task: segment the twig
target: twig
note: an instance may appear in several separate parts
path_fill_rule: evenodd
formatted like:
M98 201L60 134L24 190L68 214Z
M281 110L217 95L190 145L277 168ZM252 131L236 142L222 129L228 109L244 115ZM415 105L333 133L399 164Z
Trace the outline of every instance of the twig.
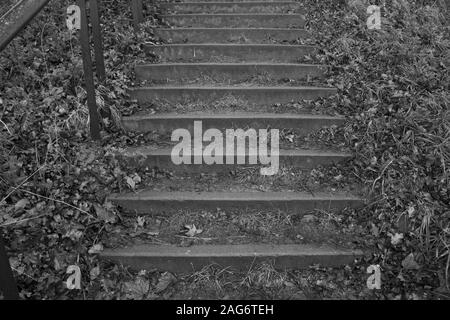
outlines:
M45 164L44 164L28 177L17 186L9 193L0 201L0 205L3 205L5 200L10 196L26 182L38 172L44 167L47 165Z
M37 282L39 281L26 273L16 269L13 267L10 268L15 271L20 275L22 275L22 274Z
M45 214L34 217L24 219L20 220L13 221L5 223L0 225L0 229L2 227L5 227L10 225L17 224L31 220L43 217L44 215Z
M7 125L0 119L0 123L2 123L10 135L12 135L12 134Z
M60 203L66 205L83 213L94 219L96 218L91 214L90 213L75 206L61 200L59 200L55 199L40 195L30 191L24 189L20 189L20 191L39 197L52 201Z
M388 164L384 167L381 173L377 178L378 179L375 179L372 186L372 190L374 190L375 186L375 184L376 184L378 180L382 178L387 168L391 165L394 160L392 160L394 159L390 160Z
M215 239L218 239L216 238L210 238L194 237L196 236L192 237L180 235L174 235L177 237L190 239L194 239L207 241L211 241Z

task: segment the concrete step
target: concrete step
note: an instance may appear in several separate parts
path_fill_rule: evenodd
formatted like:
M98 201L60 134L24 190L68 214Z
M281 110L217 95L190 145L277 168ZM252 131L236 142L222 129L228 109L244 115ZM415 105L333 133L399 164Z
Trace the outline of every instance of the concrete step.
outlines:
M163 192L143 190L136 193L118 194L111 195L108 199L123 209L126 213L144 214L148 214L192 209L195 210L216 210L217 208L226 209L240 208L241 209L272 209L278 211L294 212L297 214L302 214L316 210L342 210L346 208L356 208L362 206L365 202L360 198L352 195L344 194L331 194L323 193L315 194L296 192Z
M171 15L162 15L161 17L164 22L168 23L172 26L183 27L204 27L243 28L255 27L264 28L303 28L305 25L305 18L303 15L295 14L175 14Z
M174 2L160 3L159 7L164 10L170 10L171 12L184 13L273 13L284 13L288 12L305 13L305 9L301 10L301 5L299 2L289 1L268 2L266 1L252 1L230 2L223 2L208 1L204 2Z
M160 81L175 80L184 82L201 78L207 78L212 81L224 83L237 82L242 82L260 76L271 80L292 79L305 79L309 77L322 79L326 70L326 66L309 64L296 64L288 63L284 64L264 63L164 63L162 64L153 64L137 65L135 69L136 77L138 81L148 80L162 82Z
M161 61L184 62L248 62L280 62L284 63L301 61L303 57L314 55L317 51L316 46L302 45L264 44L166 44L162 45L144 45L144 51L154 54L160 57Z
M177 273L192 273L212 264L217 265L222 268L229 268L245 272L257 267L261 262L272 263L275 269L299 269L318 264L324 267L331 267L347 265L352 263L363 254L361 250L347 250L328 246L310 245L281 245L261 244L239 245L196 245L188 247L180 247L168 245L158 245L148 244L113 250L104 250L99 256L104 259L125 265L129 265L134 270L152 270L157 269Z
M179 128L183 128L188 130L193 134L193 129L194 121L202 121L203 130L214 128L221 130L230 128L243 128L264 129L268 128L281 129L293 128L300 134L306 134L317 130L323 127L335 125L342 125L346 122L344 117L305 114L253 113L213 114L198 113L178 114L173 113L171 114L161 114L143 115L124 117L122 121L124 126L128 130L138 132L148 132L152 131L165 132L171 132Z
M114 154L119 161L125 164L130 168L142 169L149 168L147 169L158 168L183 173L214 172L228 172L240 167L261 167L258 160L258 164L254 165L249 165L249 155L257 157L257 150L246 150L244 157L244 164L237 164L237 151L232 157L232 164L227 163L227 158L225 150L222 157L224 164L212 164L208 165L203 162L200 164L194 164L194 158L203 159L203 155L191 150L191 164L182 164L176 165L172 160L171 156L172 148L147 146L140 147L130 147ZM287 150L281 149L279 152L279 163L280 167L294 167L298 168L311 169L320 165L329 165L350 159L352 155L348 153L319 151L311 150L301 150L297 149Z
M189 87L185 86L173 87L145 87L130 89L130 97L137 100L141 104L156 102L168 103L172 104L181 103L212 103L227 99L234 98L247 105L256 106L270 106L279 103L281 104L286 103L297 102L303 100L312 100L332 95L336 93L336 89L324 87Z
M166 41L170 41L172 43L183 43L188 42L192 44L199 43L225 43L229 42L242 43L270 43L288 41L300 41L311 38L311 34L304 29L272 28L171 28L161 28L154 31L155 35Z

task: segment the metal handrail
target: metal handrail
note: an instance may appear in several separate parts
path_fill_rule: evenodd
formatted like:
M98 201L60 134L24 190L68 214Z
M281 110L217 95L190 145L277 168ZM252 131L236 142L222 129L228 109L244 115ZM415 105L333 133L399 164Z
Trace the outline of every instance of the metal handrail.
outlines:
M81 13L80 21L81 26L80 33L80 40L83 63L85 83L87 95L87 104L89 109L90 119L90 127L91 137L95 140L100 140L100 125L95 96L95 87L91 54L89 25L87 14L86 0L77 0ZM20 1L0 17L0 52L12 41L21 30L27 26L30 22L47 4L51 0L18 0ZM102 83L105 79L105 70L103 58L103 51L98 2L100 0L91 0L89 9L93 32L93 39L97 74L98 78ZM0 295L7 299L18 299L19 297L16 286L6 253L5 247L0 234ZM134 24L136 28L143 19L142 10L142 0L131 0Z
M31 20L39 13L50 0L21 0L4 14L0 19L0 51L2 51L9 43L24 27L28 25Z

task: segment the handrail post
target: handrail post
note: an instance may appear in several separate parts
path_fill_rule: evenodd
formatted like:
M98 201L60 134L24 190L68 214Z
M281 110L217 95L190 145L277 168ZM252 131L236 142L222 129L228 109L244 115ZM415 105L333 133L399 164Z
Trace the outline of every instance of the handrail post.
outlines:
M87 102L89 110L90 120L90 129L91 135L94 140L100 140L100 129L99 116L97 108L95 93L94 79L93 75L91 54L89 38L89 33L87 15L86 0L78 0L78 5L80 9L81 13L80 20L81 24L80 33L80 41L82 53L83 65L87 96Z
M106 78L105 72L105 68L103 51L103 47L101 29L101 22L100 18L98 0L89 0L90 4L90 15L92 26L93 38L95 57L95 62L97 75L100 82L104 82Z
M2 238L0 234L0 296L3 295L4 299L9 300L16 300L20 299L17 287L12 272L6 252L5 246Z
M142 0L131 0L132 4L131 8L132 10L133 18L133 22L135 29L138 29L139 28L139 24L144 21L143 12L143 5Z

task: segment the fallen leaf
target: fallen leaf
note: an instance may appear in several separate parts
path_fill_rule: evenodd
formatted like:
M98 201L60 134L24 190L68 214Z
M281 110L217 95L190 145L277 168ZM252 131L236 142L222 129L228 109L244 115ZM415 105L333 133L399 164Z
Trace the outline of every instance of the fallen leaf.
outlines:
M104 248L102 244L99 243L94 245L89 249L88 253L91 254L97 254L101 252Z
M394 245L398 245L400 243L404 236L400 233L396 233L395 235L391 235L391 244Z
M129 186L131 189L135 189L136 184L134 180L132 180L134 179L130 177L126 177L126 181Z
M402 267L407 270L415 270L420 269L420 265L415 261L413 252L412 254L411 252L402 262Z
M372 223L371 226L371 232L373 236L378 237L379 235L379 229L376 225Z
M150 284L148 280L143 277L139 276L133 281L125 282L124 285L124 289L126 294L125 296L127 299L140 300L144 298L148 292L150 287Z
M93 204L94 207L98 218L107 223L115 223L117 218L113 211L107 210L101 206L97 204Z
M137 218L137 225L140 227L144 227L145 223L145 217L140 216L138 217Z
M197 229L195 225L194 224L192 225L185 225L185 228L189 230L184 234L190 237L194 237L194 236L203 232L203 230L201 229Z
M140 176L136 173L135 173L133 177L133 180L135 183L136 184L140 183L142 180Z
M100 267L98 266L95 267L90 270L90 278L91 280L95 280L100 274Z
M17 211L24 209L29 203L30 203L28 199L25 198L20 200L15 204L14 209Z
M177 279L176 278L174 275L169 272L164 272L159 279L158 284L157 284L155 289L155 293L159 293L167 289L167 287L173 283L175 283Z

